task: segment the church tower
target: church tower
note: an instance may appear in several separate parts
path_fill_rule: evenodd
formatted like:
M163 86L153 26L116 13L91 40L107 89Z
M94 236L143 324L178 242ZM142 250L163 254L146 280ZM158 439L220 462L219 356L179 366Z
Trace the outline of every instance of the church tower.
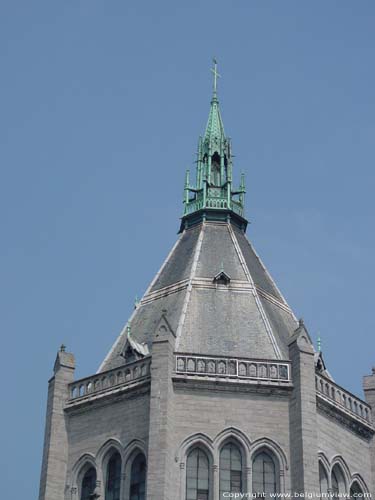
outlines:
M296 317L246 236L247 222L244 211L245 184L243 175L238 188L233 185L233 159L231 142L225 133L217 95L217 66L214 60L214 82L208 120L204 136L199 139L195 182L186 174L183 212L178 239L96 373L79 380L74 379L75 357L62 346L55 361L53 377L49 380L45 436L39 500L217 500L283 493L375 494L375 370L363 380L366 402L335 383L326 367L322 353L314 348L306 326Z

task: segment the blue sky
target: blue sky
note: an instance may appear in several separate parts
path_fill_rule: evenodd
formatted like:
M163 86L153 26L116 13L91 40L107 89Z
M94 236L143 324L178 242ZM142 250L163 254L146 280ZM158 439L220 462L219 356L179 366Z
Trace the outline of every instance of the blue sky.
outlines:
M2 362L1 469L5 475L2 496L8 500L37 497L43 436L46 392L57 348L63 341L77 357L77 377L94 373L130 314L136 294L140 297L175 240L182 203L184 170L193 164L198 135L203 132L208 114L211 89L210 60L215 54L220 64L219 96L226 131L233 139L237 180L242 170L246 173L248 235L297 315L302 316L313 338L321 333L325 359L337 382L361 395L361 377L375 365L373 295L375 276L374 258L374 151L375 119L374 90L375 4L371 0L293 1L208 1L203 2L88 0L45 1L3 0L0 6L1 91L0 96L0 200L1 238L0 254Z

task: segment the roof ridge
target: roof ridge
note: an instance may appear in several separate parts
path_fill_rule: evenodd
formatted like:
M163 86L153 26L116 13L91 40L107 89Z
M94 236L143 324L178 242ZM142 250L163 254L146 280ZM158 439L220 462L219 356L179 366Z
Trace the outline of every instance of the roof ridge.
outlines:
M262 260L252 244L246 234L245 233L245 238L259 262L265 273L284 303L291 311L292 315L298 324L298 320L294 314L293 310L290 307L284 296L269 272L267 268L264 264Z
M190 271L189 280L183 305L176 332L175 350L177 350L181 336L182 331L188 306L190 299L192 289L192 285L196 270L197 266L202 245L205 227L205 222L203 222L200 229L199 237L198 237L194 251L194 256L192 266Z
M270 323L267 315L264 309L258 294L256 287L241 250L236 237L233 230L229 225L228 229L230 233L232 240L239 258L244 270L245 274L248 278L253 287L253 295L255 299L256 304L260 313L265 326L266 332L267 332L276 355L278 359L282 359L282 354L278 345Z

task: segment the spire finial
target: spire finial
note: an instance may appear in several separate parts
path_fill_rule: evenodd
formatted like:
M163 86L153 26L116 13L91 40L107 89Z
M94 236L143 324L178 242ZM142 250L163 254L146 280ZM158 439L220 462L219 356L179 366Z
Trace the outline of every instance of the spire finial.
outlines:
M213 62L214 66L215 67L211 68L211 72L212 72L214 76L213 89L214 96L216 97L217 89L217 78L219 78L221 77L217 71L217 62L216 58L213 58Z
M61 344L60 348L60 352L65 352L66 350L66 346L63 344Z

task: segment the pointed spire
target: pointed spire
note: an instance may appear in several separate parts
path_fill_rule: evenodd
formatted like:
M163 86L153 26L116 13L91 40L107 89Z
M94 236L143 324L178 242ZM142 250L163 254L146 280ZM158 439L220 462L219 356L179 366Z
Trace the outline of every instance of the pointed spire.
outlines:
M223 140L225 139L225 134L224 127L219 107L219 102L217 98L217 78L221 76L217 73L217 63L216 59L213 59L214 64L214 68L211 68L211 72L214 74L213 93L209 115L204 138L204 142L209 142L216 139L216 141Z
M244 201L245 187L244 176L241 177L241 183L238 189L233 189L232 172L232 151L230 138L225 136L224 126L219 107L219 102L217 96L217 81L220 76L217 69L217 60L213 59L214 66L210 69L213 74L213 89L208 120L204 136L199 138L197 155L196 182L191 184L188 171L185 178L184 193L184 214L180 231L201 220L234 220L242 230L246 230L247 222L244 216Z

